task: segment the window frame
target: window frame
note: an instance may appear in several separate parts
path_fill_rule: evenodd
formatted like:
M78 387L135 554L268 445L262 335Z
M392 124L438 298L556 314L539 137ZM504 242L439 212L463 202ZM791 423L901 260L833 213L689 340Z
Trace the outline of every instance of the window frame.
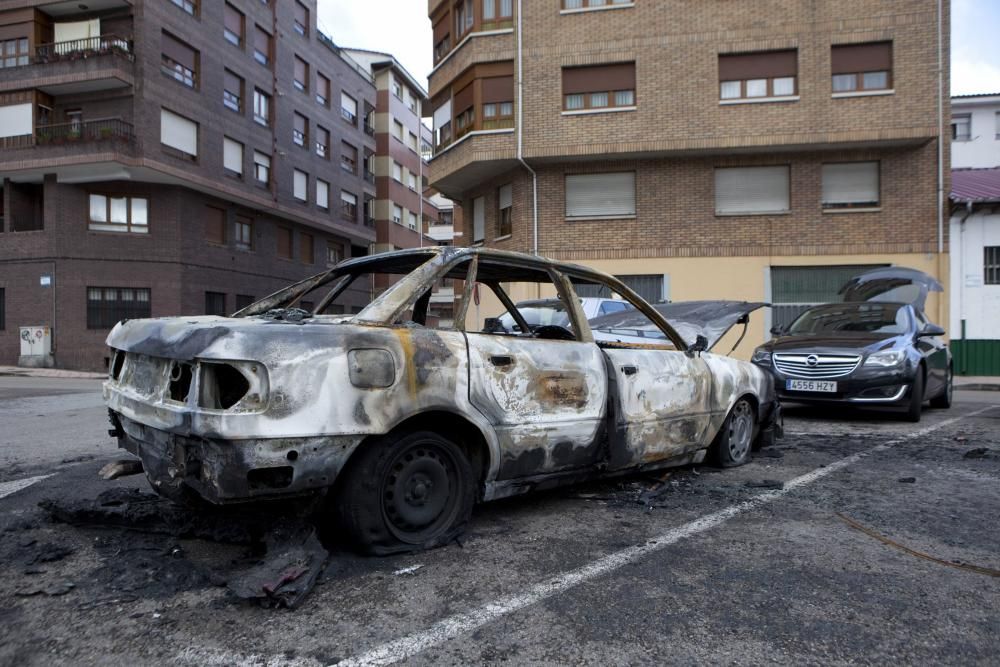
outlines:
M345 190L341 190L341 198L340 217L345 220L356 223L358 214L358 198L356 194ZM353 202L345 199L345 195L353 198Z
M241 50L245 49L246 37L246 15L227 1L224 5L224 17L223 26L224 38L227 42ZM240 31L237 35L227 26L225 21L226 15L230 10L238 16L240 24Z
M877 160L857 160L855 161L829 162L821 164L821 207L824 212L861 212L879 210L882 205L882 185L881 162ZM877 198L876 202L825 202L827 185L827 167L834 167L848 165L871 165L875 165L875 187Z
M271 107L271 96L259 88L254 87L253 96L253 119L256 123L265 127L270 127L272 122ZM262 106L266 115L260 115L259 110Z
M140 195L115 193L100 190L88 191L88 231L98 232L115 233L119 234L123 233L149 236L149 209L150 197L145 194ZM112 199L125 199L126 223L112 222ZM145 224L133 223L133 200L140 200L145 201ZM105 220L94 220L91 216L94 197L104 197ZM137 230L136 227L142 228Z
M637 84L637 69L635 61L596 64L592 65L562 67L560 76L561 110L564 115L570 115L628 111L636 110L638 105ZM580 86L567 81L567 78L576 79L578 72L591 72L585 78L597 80L587 90L577 90ZM623 77L622 85L608 85L604 80L614 75L599 70L610 70L623 68L624 74L614 73ZM627 104L617 104L618 95L626 93L630 95L631 101ZM602 95L606 97L605 104L596 104L594 99ZM578 106L570 103L570 98L580 98L581 104ZM632 84L631 88L627 87L628 82ZM567 93L567 88L574 89Z
M233 237L234 247L239 250L251 252L255 249L254 231L255 223L252 217L236 214L233 227ZM248 238L244 241L244 229Z
M513 187L510 182L499 187L497 191L497 234L495 240L506 238L512 236ZM509 202L506 207L503 204L505 198L504 193L504 188L509 189Z
M127 287L95 286L87 285L85 289L86 299L86 330L109 330L124 319L147 319L152 317L152 290L148 287ZM115 306L105 306L95 305L95 300L91 298L91 290L101 290L101 299L96 303L113 303ZM125 291L131 291L136 294L145 293L146 299L137 299L126 300L121 297ZM115 301L109 301L105 297L109 290L117 290ZM127 303L132 304L146 304L143 306L126 306Z
M254 180L259 184L269 186L271 182L272 168L272 155L255 149L253 157L254 171ZM268 160L266 165L257 161L257 156L263 156ZM267 179L260 179L261 170L263 170Z
M972 141L972 113L953 113L951 124L953 142L968 142ZM965 121L964 124L966 131L964 135L958 135L959 120Z
M717 57L718 81L718 99L720 105L728 105L752 103L797 101L800 95L799 66L799 48L783 48L747 52L719 53ZM791 73L773 74L777 70L783 70L783 60L789 56L794 62ZM791 80L792 86L791 92L776 92L777 81ZM764 82L764 94L751 94L750 83ZM730 76L724 78L724 70L743 70L746 75L741 78ZM740 91L735 95L726 95L726 87L737 83ZM746 70L757 70L752 76ZM752 60L752 65L746 62Z
M895 66L894 51L895 43L891 40L883 40L879 41L842 44L832 44L830 51L831 63L830 80L832 97L853 97L871 95L882 95L894 93L894 72ZM886 69L864 69L852 71L833 71L840 69L834 62L837 58L836 54L838 50L859 49L879 47L885 45L888 50ZM885 74L885 87L865 87L865 76L869 74ZM838 77L852 77L852 87L839 90L835 82Z
M637 217L639 201L638 196L638 170L625 170L613 171L579 172L567 172L563 174L564 219L568 221L611 220L631 220ZM609 210L604 212L584 215L571 214L570 204L570 179L583 179L584 181L601 177L616 176L630 173L632 182L632 206L630 212L626 207L620 211Z
M5 69L29 65L31 62L31 52L30 41L27 36L23 37L18 37L0 40L0 69ZM6 52L6 46L9 42L14 44L14 50L9 56ZM10 64L7 63L8 59L12 61Z
M987 246L983 245L984 253L983 257L984 265L984 274L983 285L1000 285L1000 246Z
M245 96L245 80L240 76L228 68L224 68L223 89L223 101L224 107L235 113L242 115L245 110L244 106ZM227 86L227 75L230 75L237 80L239 87L238 96L234 96ZM232 108L229 97L235 97L235 102L236 108Z

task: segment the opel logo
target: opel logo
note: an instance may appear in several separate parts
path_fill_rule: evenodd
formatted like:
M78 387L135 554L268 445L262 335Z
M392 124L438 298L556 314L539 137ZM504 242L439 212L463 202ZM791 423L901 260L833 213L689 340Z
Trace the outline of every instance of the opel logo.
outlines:
M806 357L806 362L808 366L813 367L817 366L818 362L818 358L816 354L812 354Z

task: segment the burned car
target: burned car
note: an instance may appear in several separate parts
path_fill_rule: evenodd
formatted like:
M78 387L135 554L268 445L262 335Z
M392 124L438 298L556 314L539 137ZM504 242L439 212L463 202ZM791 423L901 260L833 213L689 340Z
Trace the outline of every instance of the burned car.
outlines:
M777 393L786 401L817 404L847 404L858 407L877 407L901 412L911 421L920 421L923 403L929 400L932 407L949 408L952 400L953 376L951 353L940 337L946 333L940 326L930 323L923 311L928 291L942 291L940 283L922 272L902 267L886 267L867 272L850 280L840 290L846 302L815 306L800 314L787 328L772 330L776 337L754 351L753 362L773 373Z
M432 248L401 251L353 259L271 295L229 317L203 316L124 321L108 335L113 361L103 391L119 446L138 456L154 489L178 500L193 498L218 504L301 495L319 495L340 532L366 552L382 554L446 544L465 527L474 503L587 479L699 462L711 454L723 467L746 463L752 446L776 434L778 409L769 375L752 364L714 355L687 343L655 309L615 278L588 268L516 253L474 248ZM640 311L663 338L641 343L595 339L573 285L603 285ZM530 298L560 298L569 314L567 324L529 327L514 302ZM456 286L452 324L432 310L432 294L445 281ZM483 331L483 322L508 311L521 327L517 334ZM375 297L353 315L326 314L347 298Z

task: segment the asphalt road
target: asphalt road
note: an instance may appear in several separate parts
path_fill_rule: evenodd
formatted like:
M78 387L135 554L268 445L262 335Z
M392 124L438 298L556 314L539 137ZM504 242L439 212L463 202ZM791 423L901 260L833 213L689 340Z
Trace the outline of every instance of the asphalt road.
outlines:
M919 425L867 413L836 414L789 408L786 438L741 469L682 468L661 479L646 477L583 485L481 506L462 542L424 554L364 559L336 549L315 591L294 611L264 609L230 597L221 575L252 563L257 554L246 546L52 522L37 504L44 499L89 500L108 488L146 487L141 476L102 483L96 470L116 456L94 381L0 379L0 665L215 665L442 664L837 664L874 663L995 664L1000 648L1000 409L1000 392L961 392L949 411L927 410Z

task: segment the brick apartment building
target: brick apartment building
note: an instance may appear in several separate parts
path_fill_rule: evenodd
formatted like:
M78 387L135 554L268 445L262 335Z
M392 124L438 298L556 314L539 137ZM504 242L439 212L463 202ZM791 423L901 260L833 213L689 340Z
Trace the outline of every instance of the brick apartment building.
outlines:
M2 183L0 238L0 365L19 361L19 326L52 327L55 363L62 367L96 369L105 366L105 333L119 318L231 312L289 282L315 273L344 258L367 253L377 237L373 218L364 216L364 202L375 197L373 177L366 178L363 157L375 151L374 129L366 122L377 102L373 77L315 28L316 0L89 0L85 3L44 0L9 0L0 9L0 176ZM355 310L364 295L355 295L334 309Z
M944 0L851 0L836 3L702 0L429 0L435 66L429 83L435 143L429 184L460 204L466 222L459 242L530 252L590 265L620 276L651 301L729 298L775 302L774 323L785 322L808 304L834 299L844 279L865 266L892 264L916 267L946 280L948 256L943 224L948 178L949 85L949 3ZM744 355L764 338L770 315L757 321L740 350ZM947 299L931 297L927 312L938 322L947 323Z

